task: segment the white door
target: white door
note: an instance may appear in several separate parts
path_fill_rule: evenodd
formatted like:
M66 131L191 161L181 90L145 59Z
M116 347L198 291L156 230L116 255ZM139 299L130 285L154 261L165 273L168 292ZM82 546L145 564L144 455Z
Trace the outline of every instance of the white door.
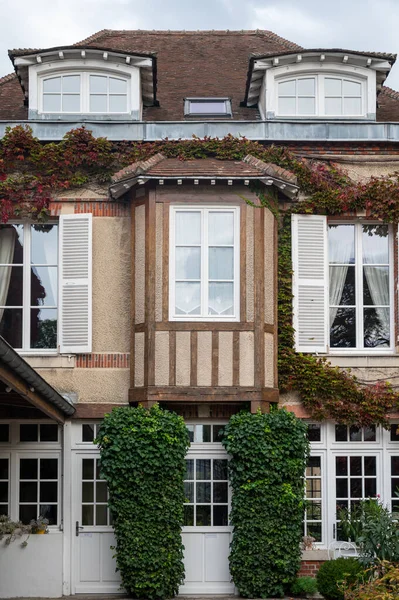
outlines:
M189 452L186 461L187 466L185 484L185 494L188 501L185 505L185 524L182 535L184 547L185 581L179 590L180 594L229 594L234 593L234 586L231 580L228 560L232 529L228 524L228 519L230 504L230 493L228 481L227 467L228 461L225 453L207 453Z
M73 500L74 531L72 548L73 552L73 593L97 593L106 594L122 592L120 588L120 577L116 570L115 551L110 548L115 545L115 539L110 520L110 512L107 505L107 491L106 482L100 478L99 467L99 452L94 452L75 453L75 472Z

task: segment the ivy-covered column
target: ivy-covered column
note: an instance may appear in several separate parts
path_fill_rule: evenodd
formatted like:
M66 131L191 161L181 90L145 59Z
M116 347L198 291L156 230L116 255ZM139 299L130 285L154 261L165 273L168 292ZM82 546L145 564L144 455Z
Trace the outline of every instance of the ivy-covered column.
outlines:
M251 598L280 597L295 578L300 566L301 553L302 525L305 502L304 497L304 476L308 452L308 443L306 435L306 425L292 414L284 410L277 410L267 414L240 413L232 417L225 431L223 443L231 458L229 469L232 492L231 522L234 527L230 558L230 569L234 582L242 596Z
M109 500L116 540L116 559L123 586L133 598L161 599L174 597L184 579L183 550L181 535L183 520L185 457L189 444L188 432L183 419L174 413L161 409L156 405L149 410L142 407L134 408L126 407L116 408L103 420L97 440L101 453L101 471L107 482L109 493Z

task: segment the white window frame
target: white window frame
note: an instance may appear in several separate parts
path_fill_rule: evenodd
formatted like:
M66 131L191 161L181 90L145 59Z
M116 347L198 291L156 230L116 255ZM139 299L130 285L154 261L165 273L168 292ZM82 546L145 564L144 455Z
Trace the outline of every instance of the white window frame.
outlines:
M313 499L309 499L306 492L306 499L310 502L320 500L321 508L321 542L314 542L315 547L319 548L325 546L326 534L326 530L327 498L325 482L326 476L325 472L326 470L326 454L324 450L319 450L318 447L322 442L312 442L309 458L315 457L316 458L320 458L320 463L321 473L320 477L321 489L321 495L320 499L315 498ZM308 535L307 530L307 525L318 521L314 521L307 518L307 510L305 509L303 522L304 526L305 535ZM305 491L306 489L306 481L309 479L316 479L319 477L307 477L305 469ZM313 448L313 444L315 444L314 450Z
M202 117L202 118L209 117L218 118L231 117L232 115L231 99L226 97L221 98L219 97L191 97L189 98L185 98L184 103L184 112L185 116ZM224 112L220 113L218 112L212 113L208 112L204 112L192 110L191 104L192 102L205 104L208 103L213 103L217 102L224 106Z
M67 71L64 70L60 71L56 71L44 74L39 77L39 112L45 114L77 114L86 113L95 115L98 114L129 114L130 100L130 86L129 77L120 73L116 73L108 71L92 70L88 71L80 70L75 70ZM43 82L48 79L59 77L71 76L70 75L80 76L80 110L75 112L62 110L62 92L60 92L61 98L61 111L45 111L43 107ZM108 110L104 112L90 111L90 75L107 77L107 104L109 104L109 78L115 78L126 82L126 111L120 112L112 112Z
M361 340L364 344L363 294L363 274L362 251L362 238L361 231L363 225L368 225L379 224L372 221L339 221L327 220L327 250L328 248L328 234L330 225L355 225L355 258L356 302L355 310L356 312L356 339L357 345L353 348L330 347L330 332L329 289L328 295L326 320L327 324L328 346L330 354L392 354L395 348L394 311L394 238L392 225L386 224L388 226L389 278L390 310L390 347L383 347L367 348L359 344ZM329 256L327 256L327 282L329 275Z
M29 354L52 355L57 354L59 343L59 334L60 314L59 291L59 277L60 273L59 266L59 230L59 221L51 221L44 224L57 226L57 241L58 265L51 263L47 265L33 265L36 267L50 267L57 266L57 289L56 292L57 302L57 306L43 306L42 309L51 309L57 311L57 339L56 348L43 349L30 347L31 306L31 279L30 275L31 267L31 229L34 223L27 221L20 222L10 221L10 225L23 225L23 261L22 265L9 264L5 266L18 267L22 266L23 272L23 286L22 309L22 347L14 349L21 354ZM10 306L5 306L4 309L11 309L15 308L19 309L22 307ZM40 310L41 306L33 307Z
M314 73L310 72L308 73L294 74L286 76L282 76L276 79L275 101L276 109L276 116L280 117L293 117L310 118L315 117L338 118L361 118L366 116L366 80L361 77L352 76L341 73L325 72L327 73ZM330 78L349 81L355 83L361 84L361 112L357 114L326 114L325 107L325 80ZM315 83L315 112L312 114L298 114L298 112L292 113L281 113L279 109L279 84L285 82L294 81L296 82L302 79L314 79ZM296 89L296 107L298 104L298 94ZM342 92L342 99L345 97Z
M169 321L208 322L238 322L240 319L240 248L240 210L238 206L227 206L199 205L182 205L170 207L170 234L169 238L170 246L169 275ZM208 229L207 225L208 221L207 216L211 212L233 212L234 220L234 314L225 316L221 315L209 315L205 314L208 304ZM202 314L197 316L193 315L184 316L175 314L175 216L178 211L183 212L201 212L201 300Z

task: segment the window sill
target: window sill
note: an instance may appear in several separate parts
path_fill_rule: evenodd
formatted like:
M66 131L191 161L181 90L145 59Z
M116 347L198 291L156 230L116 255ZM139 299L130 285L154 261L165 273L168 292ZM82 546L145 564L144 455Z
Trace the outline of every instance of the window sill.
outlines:
M56 368L75 368L75 363L76 357L73 355L61 355L57 353L47 354L33 354L21 353L21 357L33 368L53 369Z
M324 561L329 560L329 553L327 549L320 548L316 548L316 549L302 551L302 560L305 561Z
M399 355L393 351L389 352L376 354L362 354L358 353L352 354L330 354L325 356L332 366L357 368L355 367L372 367L377 368L381 367L388 368L390 367L395 368L399 367Z

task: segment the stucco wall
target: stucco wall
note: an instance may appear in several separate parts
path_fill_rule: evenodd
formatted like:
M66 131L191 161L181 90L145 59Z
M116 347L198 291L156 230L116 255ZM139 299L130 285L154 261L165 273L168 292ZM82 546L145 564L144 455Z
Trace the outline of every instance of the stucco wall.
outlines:
M367 181L369 178L389 175L399 170L399 157L385 157L376 155L371 157L365 156L354 156L334 159L334 161L341 169L347 173L349 177L355 181Z

